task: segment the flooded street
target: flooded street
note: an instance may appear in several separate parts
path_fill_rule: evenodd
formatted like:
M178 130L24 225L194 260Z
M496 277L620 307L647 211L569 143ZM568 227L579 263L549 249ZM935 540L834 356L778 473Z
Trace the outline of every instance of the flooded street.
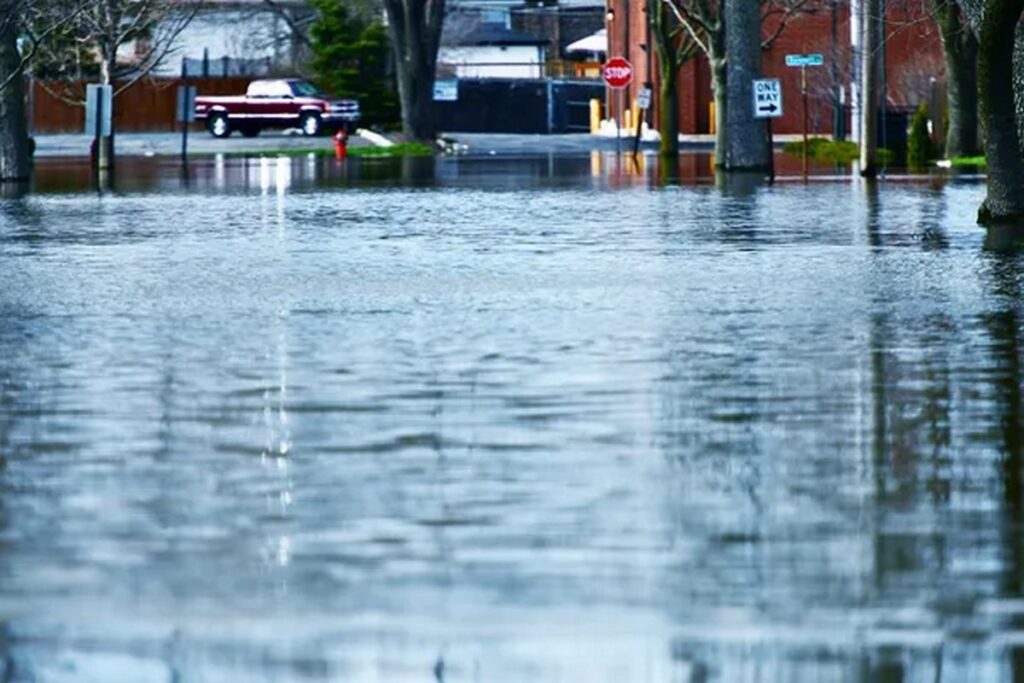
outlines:
M34 193L0 202L0 681L28 681L720 682L1024 681L1024 410L1021 320L1024 256L988 250L974 217L985 190L977 179L890 179L873 189L846 179L715 186L701 157L685 159L679 184L613 174L614 155L565 158L404 160L338 167L326 159L223 160L198 164L186 179L173 164L152 160L122 170L115 192L96 193L83 166L44 165Z

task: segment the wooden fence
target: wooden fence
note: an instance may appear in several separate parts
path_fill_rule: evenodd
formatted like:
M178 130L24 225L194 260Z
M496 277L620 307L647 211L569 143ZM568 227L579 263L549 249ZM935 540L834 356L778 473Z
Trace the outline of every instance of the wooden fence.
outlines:
M184 81L176 78L140 80L116 97L114 108L115 130L122 132L169 132L181 129L175 121L177 89ZM84 107L69 104L52 94L64 92L84 100L85 83L70 84L37 81L31 84L30 104L33 133L83 133L85 114ZM189 84L197 86L199 95L238 95L244 93L252 77L230 77L226 78L190 78Z

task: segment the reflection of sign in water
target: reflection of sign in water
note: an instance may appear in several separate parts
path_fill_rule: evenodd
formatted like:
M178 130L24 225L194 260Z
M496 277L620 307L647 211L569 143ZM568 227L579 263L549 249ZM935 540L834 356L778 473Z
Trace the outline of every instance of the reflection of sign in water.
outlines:
M792 54L785 57L785 62L787 67L809 67L822 66L824 62L823 54Z
M777 118L782 117L783 113L781 84L779 79L759 79L753 81L754 112L755 118Z
M452 80L439 80L435 81L433 89L433 101L458 101L458 80Z
M88 84L86 92L86 119L84 132L95 137L108 137L112 135L112 104L113 94L111 85Z

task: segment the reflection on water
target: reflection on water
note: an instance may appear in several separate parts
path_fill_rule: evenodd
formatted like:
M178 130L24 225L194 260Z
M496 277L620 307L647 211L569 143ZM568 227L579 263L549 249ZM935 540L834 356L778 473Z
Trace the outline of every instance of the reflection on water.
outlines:
M79 166L43 168L34 193L0 203L0 681L344 680L349 681L1024 681L1024 525L1020 324L1022 255L987 247L973 217L984 187L966 181L783 183L767 189L755 177L716 185L710 172L664 187L653 159L634 177L594 169L592 157L399 161L359 166L314 159L214 160L194 165L188 177L161 163L123 164L114 191L97 195Z

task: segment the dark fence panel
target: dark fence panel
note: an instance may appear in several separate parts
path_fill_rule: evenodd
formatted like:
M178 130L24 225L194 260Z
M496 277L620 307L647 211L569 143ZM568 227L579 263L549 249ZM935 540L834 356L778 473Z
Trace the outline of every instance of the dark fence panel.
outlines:
M459 79L458 101L436 102L440 130L454 132L483 132L537 134L589 131L589 99L603 97L604 89L601 83L547 79L488 79Z
M552 104L553 118L552 133L585 133L590 131L590 100L595 99L603 101L605 94L605 88L603 82L573 81L553 81L552 86Z
M439 127L442 131L463 132L548 133L547 81L542 79L460 79L458 87L458 101L436 102Z

